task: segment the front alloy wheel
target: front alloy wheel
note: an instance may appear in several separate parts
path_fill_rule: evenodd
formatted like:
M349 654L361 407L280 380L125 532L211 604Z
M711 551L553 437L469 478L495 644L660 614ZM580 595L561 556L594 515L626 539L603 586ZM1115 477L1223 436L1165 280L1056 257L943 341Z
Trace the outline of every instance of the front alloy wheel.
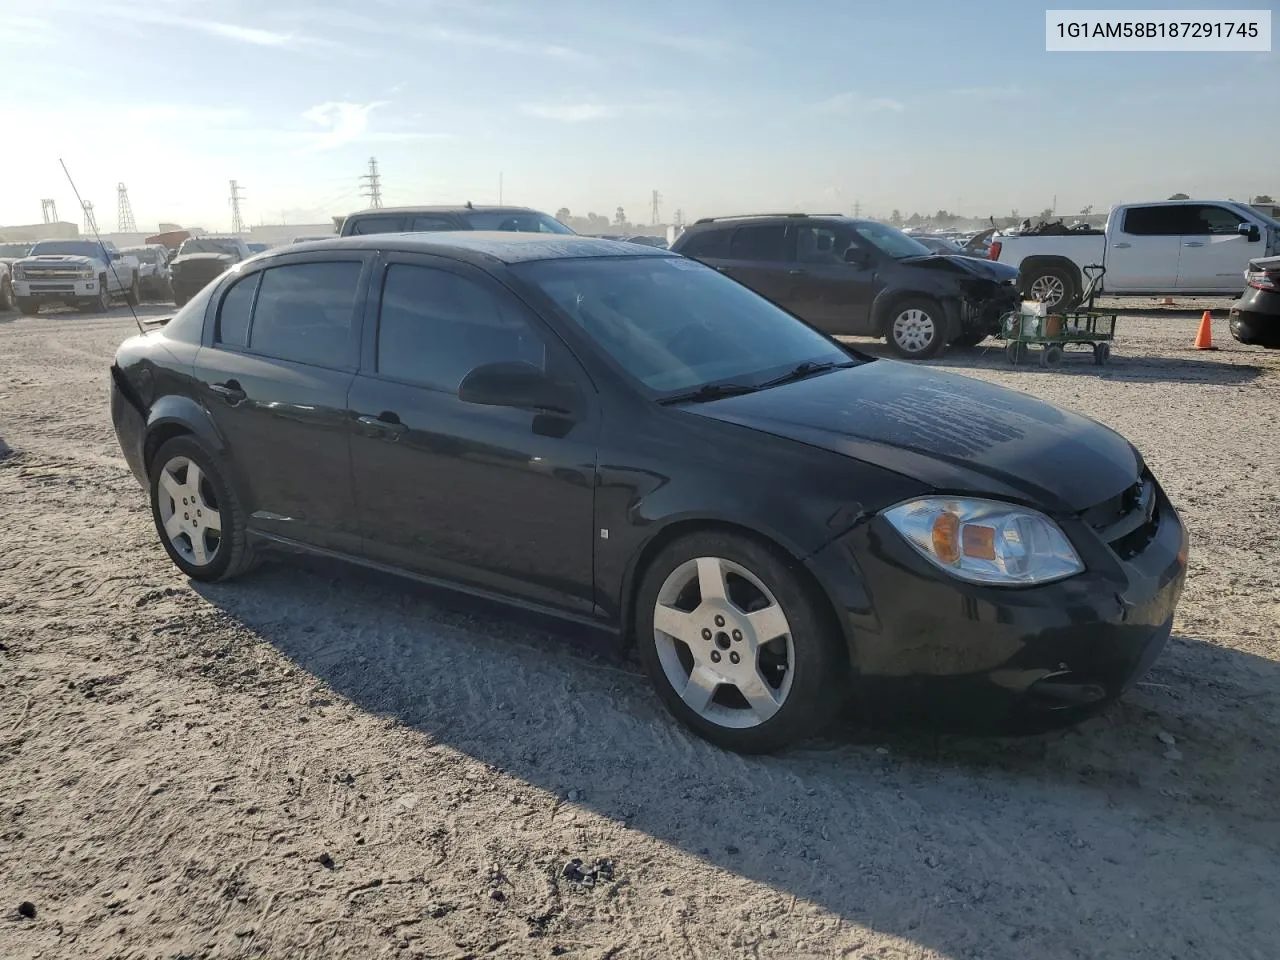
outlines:
M843 642L820 593L777 549L747 537L720 531L706 531L681 538L663 550L646 571L639 594L635 627L640 655L661 698L672 713L700 736L722 747L746 753L769 752L821 731L843 705Z

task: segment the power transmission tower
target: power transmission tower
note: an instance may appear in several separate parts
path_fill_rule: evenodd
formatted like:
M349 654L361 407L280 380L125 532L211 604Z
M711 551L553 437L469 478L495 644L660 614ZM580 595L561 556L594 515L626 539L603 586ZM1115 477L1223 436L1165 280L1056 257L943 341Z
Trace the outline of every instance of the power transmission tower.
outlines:
M136 232L137 228L126 186L122 181L117 186L118 198L117 229L118 233L127 233Z
M238 234L245 232L245 225L242 216L240 203L243 198L242 189L236 180L230 180L230 203L232 214L232 224L231 233Z
M57 217L56 204L54 199L42 199L41 202L43 219L45 224L57 222Z
M97 234L98 230L94 213L93 203L90 201L84 201L83 205L84 221L84 230L86 234Z
M659 191L655 190L652 192L651 209L651 225L656 225L660 223L660 209L663 198Z
M369 197L371 208L379 208L383 207L381 191L381 180L376 157L371 157L368 162L369 173L360 177L361 181L367 181L367 185L362 190L362 195Z
M855 218L861 218L861 205L860 200L855 200L853 207L853 214Z
M674 214L674 226L678 229L683 228L684 224L684 213L682 209L677 209Z

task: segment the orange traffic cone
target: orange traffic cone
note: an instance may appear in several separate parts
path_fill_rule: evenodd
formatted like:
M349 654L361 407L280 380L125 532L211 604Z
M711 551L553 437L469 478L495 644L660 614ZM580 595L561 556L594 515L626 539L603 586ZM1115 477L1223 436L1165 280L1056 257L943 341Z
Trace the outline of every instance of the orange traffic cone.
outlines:
M1212 341L1211 312L1206 310L1203 314L1196 337L1194 347L1198 350L1217 350Z

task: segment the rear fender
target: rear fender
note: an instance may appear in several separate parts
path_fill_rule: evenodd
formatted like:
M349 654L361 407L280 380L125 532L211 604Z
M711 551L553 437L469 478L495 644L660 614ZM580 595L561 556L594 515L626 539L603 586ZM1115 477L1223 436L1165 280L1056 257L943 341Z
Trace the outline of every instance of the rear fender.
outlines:
M244 502L247 491L246 481L230 453L226 442L207 409L188 396L166 395L156 400L148 413L143 450L144 462L149 475L152 459L162 443L179 435L191 435L211 454L217 457L220 466Z

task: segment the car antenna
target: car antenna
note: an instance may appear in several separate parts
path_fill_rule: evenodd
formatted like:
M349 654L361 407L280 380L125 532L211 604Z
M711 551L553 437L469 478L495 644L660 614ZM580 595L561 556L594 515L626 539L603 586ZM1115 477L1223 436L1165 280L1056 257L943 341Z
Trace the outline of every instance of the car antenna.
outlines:
M108 266L118 286L120 286L120 280L114 264L100 237L95 218L89 217L88 222L92 229L96 240L104 255ZM81 209L84 210L84 204L64 161L59 157L59 162L69 182ZM140 333L145 335L147 331L142 324L134 307L126 298L126 303Z

